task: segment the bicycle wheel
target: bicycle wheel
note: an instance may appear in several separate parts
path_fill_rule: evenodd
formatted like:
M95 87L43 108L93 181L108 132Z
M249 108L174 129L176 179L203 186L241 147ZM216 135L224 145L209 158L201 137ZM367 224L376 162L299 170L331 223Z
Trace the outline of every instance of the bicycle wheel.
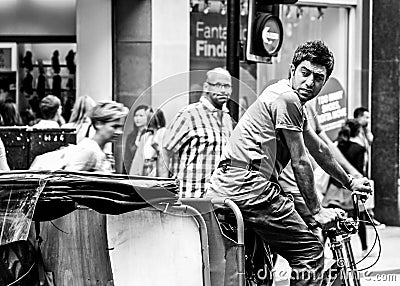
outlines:
M272 286L274 281L273 268L275 264L277 256L271 253L269 246L262 241L259 237L252 232L246 232L245 254L246 286Z

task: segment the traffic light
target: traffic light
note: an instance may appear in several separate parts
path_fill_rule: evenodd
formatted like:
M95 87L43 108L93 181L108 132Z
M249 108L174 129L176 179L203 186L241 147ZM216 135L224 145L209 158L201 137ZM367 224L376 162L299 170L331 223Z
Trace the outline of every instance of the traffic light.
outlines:
M254 62L270 63L272 57L277 55L282 45L283 39L283 28L282 23L279 17L279 4L293 4L297 2L297 0L249 0L248 27L247 31L246 54L246 60Z

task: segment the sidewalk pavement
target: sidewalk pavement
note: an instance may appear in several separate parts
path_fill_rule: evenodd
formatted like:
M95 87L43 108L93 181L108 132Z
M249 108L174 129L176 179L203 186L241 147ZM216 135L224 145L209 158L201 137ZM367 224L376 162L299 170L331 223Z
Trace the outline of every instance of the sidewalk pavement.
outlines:
M386 226L386 228L377 230L381 241L381 252L379 260L371 268L370 266L378 259L379 250L378 240L370 255L356 265L360 271L362 286L400 286L400 227L396 227ZM290 268L287 262L283 258L279 257L276 267L276 286L284 286L289 285L288 274L290 275ZM356 262L360 261L362 258L361 244L358 235L354 235L352 238L352 246ZM375 240L375 229L371 226L367 226L368 246L372 247ZM326 254L331 255L328 247L326 247ZM279 275L283 273L286 275Z
M362 270L374 263L378 257L379 249L378 242L369 256L363 261L358 264L357 267L361 271L361 275L364 276L362 280L362 286L400 286L400 227L393 227L387 226L386 228L377 230L381 241L381 248L382 248L379 260L374 266L366 270ZM359 261L361 257L361 247L359 238L356 236L352 238L353 248L355 253L356 261ZM375 238L375 231L372 226L367 226L368 246L372 248Z

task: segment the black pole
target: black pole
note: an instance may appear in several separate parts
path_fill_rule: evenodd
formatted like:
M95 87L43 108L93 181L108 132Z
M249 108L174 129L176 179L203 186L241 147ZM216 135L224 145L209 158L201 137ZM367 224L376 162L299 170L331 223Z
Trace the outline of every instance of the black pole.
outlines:
M240 24L240 0L227 0L227 65L227 69L230 73L233 78L232 85L232 93L231 98L228 103L228 108L231 116L237 123L239 112L238 106L239 98L239 81L234 79L240 79L240 60L239 56Z

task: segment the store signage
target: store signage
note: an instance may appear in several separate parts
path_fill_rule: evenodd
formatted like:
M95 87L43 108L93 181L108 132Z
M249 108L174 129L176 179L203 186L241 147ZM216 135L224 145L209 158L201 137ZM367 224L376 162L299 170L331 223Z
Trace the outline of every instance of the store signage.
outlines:
M77 0L58 0L54 1L44 0L0 0L0 36L7 36L11 35L24 37L29 36L76 36L76 18L78 6Z
M221 60L225 61L226 57L227 47L226 40L227 42L227 31L226 16L215 13L203 14L205 13L190 13L190 39L191 43L190 48L190 52L191 60ZM246 36L246 31L241 27L241 37ZM246 17L242 17L241 23L247 23Z
M341 84L336 78L330 77L316 99L316 104L317 116L320 123L326 131L341 127L347 118L347 98L344 90Z
M280 48L282 44L283 38L283 30L282 25L280 22L279 18L276 17L272 15L270 15L266 18L265 23L262 32L262 37L264 49L266 50L268 54L272 55L279 51Z

